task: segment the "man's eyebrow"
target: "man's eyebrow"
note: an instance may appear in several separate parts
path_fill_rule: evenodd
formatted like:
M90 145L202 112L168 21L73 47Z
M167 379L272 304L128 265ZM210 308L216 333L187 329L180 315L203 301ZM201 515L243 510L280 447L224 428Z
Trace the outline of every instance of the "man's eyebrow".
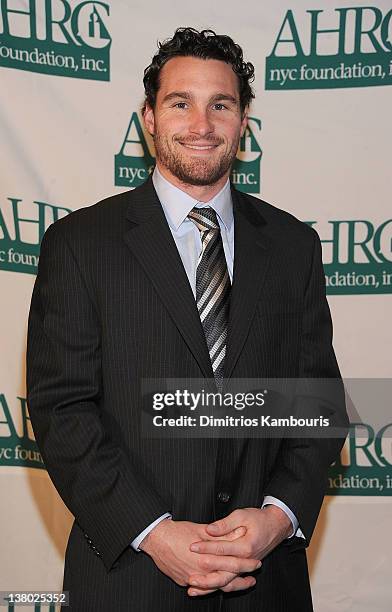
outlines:
M175 91L169 93L163 98L163 102L168 102L174 99L180 98L186 100L191 100L192 96L190 92L186 91ZM210 98L210 102L227 101L231 102L235 104L239 104L239 101L235 97L230 94L224 92L215 94Z
M211 101L215 102L220 101L229 101L235 103L233 104L238 104L239 102L235 97L230 94L226 93L219 93L212 96Z
M173 99L180 98L188 100L192 99L191 98L191 96L189 92L185 91L175 91L168 94L163 98L163 102L169 101Z

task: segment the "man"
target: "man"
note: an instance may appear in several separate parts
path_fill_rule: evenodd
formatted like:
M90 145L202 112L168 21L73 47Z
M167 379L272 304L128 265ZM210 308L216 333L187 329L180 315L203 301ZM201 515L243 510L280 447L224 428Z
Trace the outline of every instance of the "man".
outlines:
M342 446L342 439L303 439L145 438L141 432L143 408L142 384L145 379L208 379L223 390L226 379L274 377L340 377L331 343L331 322L325 294L319 239L313 230L290 215L230 187L229 176L240 138L246 128L247 110L252 97L253 65L244 62L241 49L228 37L184 27L162 45L144 75L146 98L143 113L146 127L153 136L156 150L156 170L142 187L77 211L52 225L45 234L30 313L28 348L28 398L34 431L51 478L75 518L66 552L64 586L70 593L70 611L234 610L310 611L312 606L305 555L324 495L327 471ZM338 416L346 422L342 405Z

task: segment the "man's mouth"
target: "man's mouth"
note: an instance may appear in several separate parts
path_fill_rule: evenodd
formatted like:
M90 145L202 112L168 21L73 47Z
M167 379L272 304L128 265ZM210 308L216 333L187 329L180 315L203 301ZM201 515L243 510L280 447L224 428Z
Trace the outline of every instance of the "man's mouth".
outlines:
M179 141L180 144L185 147L193 150L200 151L206 151L211 150L217 147L219 143L198 144L192 143L188 143Z
M215 148L216 145L191 145L183 143L182 144L188 148L194 149L197 150L206 150L210 149Z

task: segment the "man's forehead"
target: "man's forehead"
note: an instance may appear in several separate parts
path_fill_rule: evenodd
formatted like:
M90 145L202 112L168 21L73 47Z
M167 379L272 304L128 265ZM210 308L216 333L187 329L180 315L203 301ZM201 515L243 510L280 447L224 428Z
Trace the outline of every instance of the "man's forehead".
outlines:
M224 84L224 90L230 89L237 94L238 92L238 77L234 72L230 64L220 60L212 59L204 59L191 56L178 56L167 61L160 71L160 88L167 90L175 87L175 89L191 91L193 89L218 86L221 90Z

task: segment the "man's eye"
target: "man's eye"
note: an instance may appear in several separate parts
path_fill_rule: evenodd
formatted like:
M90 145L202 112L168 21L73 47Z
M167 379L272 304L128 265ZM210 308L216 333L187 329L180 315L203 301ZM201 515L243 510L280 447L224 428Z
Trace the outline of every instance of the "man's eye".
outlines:
M186 103L184 102L179 102L174 104L174 107L182 109L186 108Z
M214 104L215 111L216 110L222 110L227 108L224 104L220 103L218 103Z

